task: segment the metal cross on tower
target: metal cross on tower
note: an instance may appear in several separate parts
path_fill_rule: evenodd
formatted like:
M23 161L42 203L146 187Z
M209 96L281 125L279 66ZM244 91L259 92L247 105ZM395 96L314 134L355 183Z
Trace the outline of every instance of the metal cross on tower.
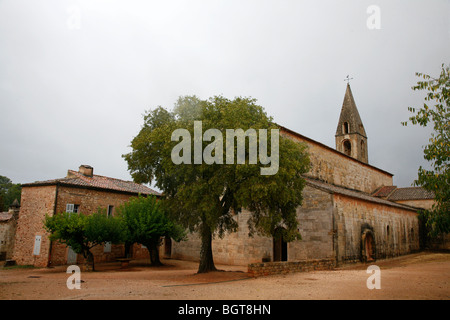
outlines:
M350 78L348 74L346 78L346 79L343 80L348 82L349 85L349 81L353 79L354 78Z

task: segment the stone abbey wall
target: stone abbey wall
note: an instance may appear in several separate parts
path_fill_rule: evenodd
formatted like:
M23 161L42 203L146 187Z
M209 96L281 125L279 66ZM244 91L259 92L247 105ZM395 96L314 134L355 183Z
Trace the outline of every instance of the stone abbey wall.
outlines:
M378 259L389 258L413 252L419 250L419 224L416 212L411 210L366 201L358 200L342 195L334 194L334 207L336 238L335 249L338 262L347 262L360 261L365 250L364 245L364 235L365 231L369 231L374 240L374 245L372 254L374 259Z
M390 205L362 200L324 190L307 185L303 191L304 199L303 205L297 209L297 216L300 223L299 228L302 240L287 243L287 261L296 261L332 259L338 264L349 262L364 261L366 252L364 246L365 233L369 229L374 239L372 258L380 259L398 256L419 250L419 228L418 219L415 211L394 204ZM273 261L273 239L265 237L257 236L249 239L247 224L250 213L245 211L235 216L239 224L238 232L226 235L223 239L215 238L212 243L214 262L220 264L244 265L266 261ZM172 258L183 259L198 261L200 256L201 240L194 234L190 234L187 242L173 243Z
M310 157L312 167L310 171L307 175L312 178L321 180L327 183L337 185L356 190L359 190L367 193L371 193L381 186L389 186L393 184L392 175L384 171L372 166L359 161L326 146L320 143L289 130L281 128L281 133L293 140L306 143Z
M237 232L227 234L222 238L215 236L212 243L214 262L218 264L245 265L255 262L261 262L263 258L272 259L272 252L273 242L271 238L264 237L256 235L253 237L248 237L248 230L247 221L250 216L250 212L243 210L242 212L234 216L239 226ZM200 259L200 255L201 241L197 234L192 233L188 235L188 241L184 241L177 243L172 241L172 258L197 261Z

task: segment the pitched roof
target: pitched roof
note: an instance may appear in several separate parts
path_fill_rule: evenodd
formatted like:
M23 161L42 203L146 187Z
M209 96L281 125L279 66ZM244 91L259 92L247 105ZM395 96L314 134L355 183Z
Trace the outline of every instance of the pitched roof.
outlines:
M6 212L0 212L0 222L5 222L9 221L12 217L12 213Z
M407 187L405 188L397 188L388 198L388 199L393 201L408 200L421 200L434 199L435 197L434 193L430 191L426 190L422 187Z
M323 181L309 178L305 177L306 183L308 185L315 188L320 189L333 194L335 193L347 196L358 199L376 203L409 210L413 211L417 211L417 209L410 206L401 204L391 201L373 196L364 192L356 190L350 189L335 185L330 184Z
M64 178L42 181L38 181L33 183L23 184L22 187L46 185L56 185L56 184L69 186L89 188L99 189L103 190L121 192L138 194L157 195L161 195L158 192L146 186L129 181L126 181L108 177L97 175L87 176L73 170L68 170L68 176Z
M384 198L387 198L393 191L397 189L397 187L395 186L383 186L373 193L372 196Z
M351 89L349 84L347 84L346 92L344 98L337 129L336 131L336 135L341 135L346 134L343 132L342 125L345 121L350 125L348 133L356 133L360 134L365 137L367 137L365 130L353 97Z
M372 196L378 197L393 201L410 200L423 200L434 199L434 193L426 190L422 187L410 187L398 188L395 186L384 186L373 192Z
M361 161L345 154L320 142L319 142L301 134L281 125L277 124L276 124L280 129L280 133L286 132L299 138L300 139L316 145L336 154L340 155L338 156L346 157L348 160L360 163L364 166L366 166L388 175L393 176L393 174L386 171L382 169L376 167L372 165Z

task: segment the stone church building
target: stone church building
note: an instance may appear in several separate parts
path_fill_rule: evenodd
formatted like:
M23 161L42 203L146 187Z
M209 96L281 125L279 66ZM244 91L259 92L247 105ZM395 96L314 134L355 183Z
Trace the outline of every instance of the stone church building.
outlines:
M419 223L416 208L401 202L401 197L394 201L373 194L383 188L393 187L393 174L369 164L368 139L351 91L350 85L347 86L335 136L336 148L332 148L284 127L280 126L280 133L296 141L306 143L312 166L309 172L305 175L306 185L303 192L304 200L302 206L298 207L297 214L302 240L287 243L260 236L248 237L247 221L251 213L244 211L235 216L239 225L238 231L227 235L223 239L215 238L212 244L215 263L242 265L265 261L298 261L314 259L331 259L338 263L373 260L398 256L419 250ZM200 240L196 235L192 234L187 242L173 243L172 258L199 260Z
M312 167L305 176L306 185L303 191L303 204L296 209L302 240L287 243L260 236L248 237L247 221L251 214L245 210L234 217L239 225L238 231L221 238L215 238L212 242L214 261L219 264L244 265L266 261L300 261L321 259L338 263L368 261L411 253L420 249L417 207L431 206L433 196L417 188L398 188L393 185L393 174L369 164L368 139L349 85L347 87L335 136L336 148L332 148L280 125L280 133L288 138L307 144ZM36 182L22 185L22 201L19 214L13 217L17 223L13 258L19 264L27 264L44 267L54 265L81 263L83 259L66 246L49 240L42 223L46 214L56 214L61 212L90 213L101 207L113 215L115 208L137 194L160 195L153 190L138 184L93 174L93 167L81 165L78 171L69 170L65 178ZM166 240L161 250L165 257L189 260L199 260L201 240L194 234L190 234L188 241L177 242ZM112 261L124 255L124 245L111 246L107 244L95 248L95 262ZM140 245L134 245L132 255L134 259L148 257L148 251Z

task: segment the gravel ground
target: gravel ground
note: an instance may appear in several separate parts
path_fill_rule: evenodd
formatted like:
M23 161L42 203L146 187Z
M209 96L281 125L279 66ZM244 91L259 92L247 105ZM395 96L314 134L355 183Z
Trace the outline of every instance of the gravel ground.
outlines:
M66 283L70 275L66 273L67 266L48 268L0 268L0 300L62 300L149 300L320 300L327 299L338 300L392 300L399 299L428 300L450 300L450 254L422 252L393 259L376 261L372 263L380 267L380 289L367 289L367 279L372 275L365 272L369 265L355 264L341 267L331 271L318 271L253 278L249 277L245 266L216 266L223 271L204 274L195 274L199 263L179 260L163 260L164 267L149 267L145 261L132 261L128 269L121 269L119 263L107 263L97 265L97 272L81 272L81 289L68 289Z

